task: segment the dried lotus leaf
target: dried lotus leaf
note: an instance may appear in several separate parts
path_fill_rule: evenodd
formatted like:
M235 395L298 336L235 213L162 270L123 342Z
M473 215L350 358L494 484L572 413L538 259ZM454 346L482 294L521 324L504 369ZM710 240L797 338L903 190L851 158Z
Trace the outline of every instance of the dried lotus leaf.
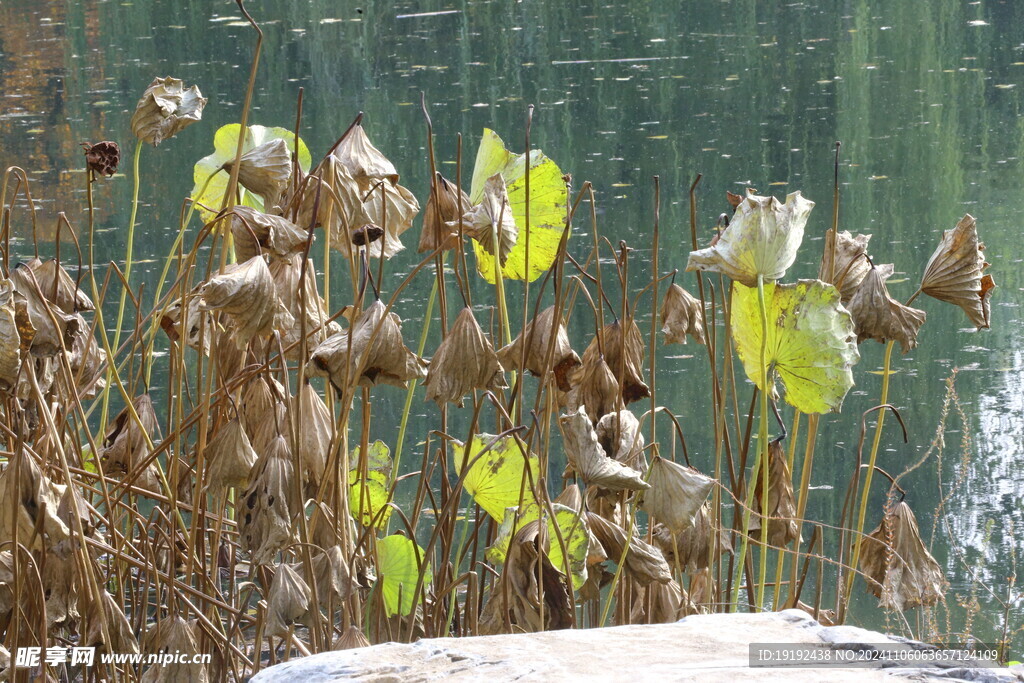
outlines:
M854 322L854 329L859 343L867 339L872 339L884 343L891 340L900 342L901 350L903 354L917 346L917 335L926 318L926 312L902 304L892 298L889 294L880 272L875 268L871 268L864 278L859 288L847 305Z
M285 391L283 385L277 380L266 375L261 375L250 380L246 385L243 391L241 403L241 421L249 438L252 439L260 425L273 420L274 414L269 412L285 399Z
M345 556L339 544L335 545L313 556L312 563L320 605L326 609L330 603L338 607L358 589L359 585Z
M645 587L638 589L634 594L629 623L636 624L640 623L647 624L674 623L686 616L697 611L691 602L686 592L674 579L673 580L667 583L652 583Z
M50 628L64 626L77 622L80 618L79 608L79 599L78 572L74 555L70 551L70 542L62 542L53 550L48 550L44 561L40 563L43 567L41 576L45 598L47 626Z
M138 469L151 453L150 446L156 439L158 431L158 420L149 394L141 394L132 401L134 410L139 419L137 423L127 406L116 415L108 426L100 453L105 473L126 476L138 472L135 484L140 488L152 491L161 491L155 460L151 462L139 473Z
M138 102L130 123L134 135L139 139L155 146L172 137L189 125L201 119L203 108L208 100L202 97L197 85L186 90L182 80L168 77L155 79L146 90Z
M293 323L291 315L283 306L277 295L275 285L267 264L262 257L256 256L242 263L230 265L221 273L213 277L201 287L199 294L200 309L209 311L218 310L227 314L232 323L232 334L237 347L244 348L253 337L270 335L276 330L285 329Z
M787 196L784 204L774 198L750 194L741 201L731 221L714 246L690 252L686 270L719 272L749 287L756 287L760 275L766 282L780 279L795 260L803 235L806 222L814 203L802 197L799 191Z
M610 561L617 563L621 561L628 542L628 551L625 556L625 568L628 575L642 585L647 585L652 582L667 583L672 580L671 570L663 554L659 549L644 542L637 531L630 535L621 527L592 512L587 512L585 516L587 525L602 546Z
M364 310L350 328L328 338L315 349L311 357L311 374L327 376L335 387L342 391L349 381L359 386L368 387L383 383L405 388L407 380L426 377L427 363L418 357L405 346L401 334L401 319L392 312L387 312L384 304L378 300Z
M143 650L150 655L162 655L166 653L194 656L200 653L196 627L180 615L174 614L162 618L148 630L143 638ZM188 664L183 661L171 667L153 663L140 679L141 683L206 683L210 680L206 665L201 663L191 663L190 658Z
M0 282L0 391L9 392L17 386L19 373L21 368L21 340L16 317L13 282L3 278Z
M288 148L288 144L284 138L277 138L256 146L241 155L239 160L238 171L238 182L247 190L263 197L263 207L273 207L284 192L291 178L292 166L291 153ZM230 172L233 166L233 159L224 165L224 170Z
M272 261L269 268L274 281L278 297L284 307L290 314L293 320L292 324L284 329L282 339L286 349L294 345L288 355L289 359L298 359L300 348L298 344L302 334L302 317L305 312L305 332L309 348L314 347L331 336L342 331L342 327L336 321L331 321L324 302L317 289L315 270L312 260L308 258L305 276L305 292L299 292L299 282L302 275L302 255L296 254L288 259Z
M656 456L652 463L649 479L650 489L641 494L640 504L643 509L663 523L674 533L679 533L693 526L695 516L714 486L715 480L702 474L696 470Z
M656 524L653 529L654 541L663 552L671 566L677 566L689 573L693 574L709 567L711 558L719 556L722 552L731 553L732 549L728 535L721 530L714 534L710 505L706 501L694 516L693 525L680 533L675 535L662 523Z
M333 154L352 176L361 182L364 188L368 189L376 180L387 180L394 184L398 182L399 176L395 167L370 141L361 123L356 123L338 145Z
M470 208L463 217L463 232L478 242L483 249L493 257L497 256L500 265L504 266L518 238L518 231L509 202L505 181L499 172L487 179L480 203ZM458 221L449 222L449 227L458 228Z
M587 366L588 360L603 353L608 366L621 387L623 402L627 404L650 396L650 389L643 380L644 345L642 335L634 320L630 319L624 323L618 320L606 325L601 334L593 339L583 354L583 365Z
M879 607L904 611L913 607L935 605L944 595L947 584L943 572L922 541L915 517L907 502L900 502L891 513L886 514L879 526L863 540L859 569L867 576L866 587L869 592L880 599Z
M31 340L30 352L37 357L51 357L72 346L75 334L78 330L80 318L64 312L61 308L47 299L31 267L24 264L20 264L10 272L10 280L16 292L23 298L27 317L19 327L20 332L23 328L26 333L22 335L23 343L26 337ZM16 296L16 307L20 304Z
M11 541L14 537L16 524L19 543L36 550L51 547L69 538L69 528L57 514L61 491L43 472L33 458L24 453L14 457L0 474L0 500L5 501L0 507L0 540ZM41 530L43 534L35 534L37 528ZM29 547L30 538L34 540Z
M298 226L285 218L260 212L250 207L240 205L233 207L227 219L234 241L238 262L244 262L258 255L268 255L275 258L287 258L304 251L308 240L308 234ZM284 140L278 139L274 141L284 145Z
M105 351L98 343L89 326L80 314L75 314L79 319L72 343L67 352L69 365L75 385L74 389L80 399L87 399L95 397L106 387L105 368L107 356Z
M990 302L991 291L995 286L992 275L985 275L983 271L989 265L985 262L983 253L984 245L979 242L975 219L967 213L951 231L945 231L939 245L927 264L920 288L922 292L942 301L960 306L978 329L989 328Z
M42 261L35 259L29 265L33 272L44 297L66 314L72 314L83 311L87 312L95 310L93 302L71 277L63 267L54 258Z
M292 528L291 520L300 510L300 501L296 501L293 483L294 470L292 454L285 438L279 435L270 444L258 461L250 477L250 482L241 499L241 522L239 526L239 534L243 549L250 553L251 562L256 565L271 564L276 554L297 540Z
M588 359L585 354L581 367L573 374L572 383L573 387L566 397L568 409L573 412L581 406L585 407L590 420L595 423L603 416L616 410L619 403L619 384L603 356L595 354Z
M559 319L554 340L550 337L555 315L555 306L550 306L535 317L513 341L498 351L498 358L504 368L513 368L518 366L524 345L526 345L525 368L536 376L543 376L548 366L547 361L549 346L553 343L550 367L557 385L561 391L569 391L572 386L569 379L573 371L581 365L581 359L571 347L565 328Z
M849 231L839 232L837 242L833 229L826 230L825 244L822 261L819 267L818 279L829 284L834 284L839 291L844 306L852 298L872 266L867 257L868 244L872 236L868 234L851 235ZM877 265L883 280L888 278L893 272L892 264ZM835 254L833 266L833 253Z
M336 651L369 647L371 644L361 630L352 624L344 633L335 640L332 649Z
M469 307L464 307L431 360L424 384L427 400L434 400L440 406L448 402L454 402L461 407L464 395L476 389L485 390L496 390L507 386L503 376L503 369L491 344L486 338Z
M666 344L680 343L686 344L686 335L692 336L697 343L706 344L702 319L701 302L680 286L673 283L667 289L660 313L663 332Z
M318 483L323 476L329 452L334 423L333 417L329 409L312 384L307 382L298 392L299 414L299 423L298 444L300 460L308 481Z
M308 617L312 600L311 590L298 571L290 564L283 563L277 566L267 597L267 617L266 635L270 636L287 637L295 624L303 621Z
M140 649L132 628L125 615L111 594L103 589L98 600L91 601L86 610L84 635L79 642L80 646L100 648L101 652L111 653L138 654ZM105 635L109 635L109 641Z
M595 428L599 442L608 456L642 473L647 473L647 460L644 452L645 440L640 430L640 423L630 410L622 410L604 415L598 422Z
M649 488L641 473L607 456L599 442L598 437L582 405L576 412L559 418L559 422L568 461L579 474L586 484L599 487L613 492L627 490L643 490Z
M239 420L234 418L222 426L208 443L205 455L207 466L207 480L214 491L229 486L240 488L244 486L253 467L257 460L257 456Z
M768 502L768 543L773 546L784 547L797 538L798 526L796 521L797 513L792 477L782 443L777 441L769 443ZM755 484L756 505L754 512L757 517L758 528L760 529L760 515L763 503L763 478L759 475ZM760 541L760 534L751 534L756 540Z
M457 247L457 222L462 210L468 209L471 205L468 195L437 172L435 185L431 189L431 193L424 211L424 219L417 253L432 252L444 245L445 250ZM455 228L450 227L452 222L456 223Z

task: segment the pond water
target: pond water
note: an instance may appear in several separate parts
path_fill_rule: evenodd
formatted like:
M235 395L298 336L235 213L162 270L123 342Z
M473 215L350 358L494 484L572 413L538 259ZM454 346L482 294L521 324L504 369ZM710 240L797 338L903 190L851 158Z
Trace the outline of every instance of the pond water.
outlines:
M956 385L966 422L951 409L941 464L934 454L904 481L927 542L951 580L952 633L964 626L957 600L981 602L975 632L990 637L1001 615L1008 581L1015 570L1018 529L1024 530L1024 390L1020 216L1024 214L1021 97L1024 86L1024 3L936 0L926 3L768 3L745 0L700 3L443 1L361 2L266 0L252 7L267 35L250 122L292 128L298 88L305 88L302 135L317 158L361 110L367 131L403 174L403 183L425 200L429 176L419 93L428 102L446 175L453 175L456 134L463 133L469 166L482 128L491 127L520 150L527 104L536 104L532 140L580 183L593 181L603 231L635 248L632 285L639 288L649 277L654 174L661 177L662 269L684 268L689 246L687 187L702 172L698 213L704 241L731 192L749 185L780 196L798 189L817 203L794 276L813 277L831 215L834 142L841 141L841 229L873 233L872 255L897 267L889 289L901 300L912 294L938 238L966 212L975 215L996 282L990 331L976 332L959 309L924 297L915 303L929 313L916 350L895 359L891 395L910 431L909 445L888 431L879 465L899 473L927 452L939 422L946 377L959 367ZM143 149L140 215L133 285L150 292L176 230L181 203L192 187L192 163L211 151L214 131L239 117L254 39L233 2L206 0L167 2L5 0L0 9L0 162L22 165L34 179L41 239L52 239L58 210L80 225L84 195L80 142L113 139L129 157L134 145L127 123L139 95L154 76L172 75L198 85L210 100L202 121L158 148ZM809 516L836 521L855 455L859 417L879 397L882 345L867 342L842 414L822 419ZM694 464L707 472L712 465L706 361L699 347L670 347L658 363L659 399L681 417ZM97 187L97 263L123 260L131 181L122 173ZM405 393L381 388L374 393L375 437L393 433ZM418 290L398 305L411 341L423 306ZM388 265L387 290L417 262L412 247ZM873 626L885 626L871 599L862 599L852 619ZM21 258L31 255L31 227L23 214L15 226ZM591 326L580 314L571 334L578 349ZM585 259L589 241L576 236L570 251ZM882 500L881 483L867 524L878 522ZM421 424L437 415L435 407L417 403ZM408 448L424 433L412 425ZM936 518L937 505L947 495L946 513ZM693 290L696 280L686 274L679 282ZM1020 604L1010 614L1020 627Z

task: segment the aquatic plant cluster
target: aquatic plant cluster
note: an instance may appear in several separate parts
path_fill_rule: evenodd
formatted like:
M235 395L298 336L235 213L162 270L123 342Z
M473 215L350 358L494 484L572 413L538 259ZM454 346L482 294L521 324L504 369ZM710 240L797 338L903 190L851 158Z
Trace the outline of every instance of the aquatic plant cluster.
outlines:
M958 305L978 328L988 327L992 288L973 217L965 216L943 235L910 302L898 303L885 288L893 269L868 256L869 236L828 229L818 279L783 282L798 253L813 203L796 192L781 201L754 192L730 196L711 245L699 249L694 185L691 196L691 292L658 259L660 189L655 178L653 260L632 274L629 245L614 247L598 227L592 186L574 180L531 144L527 116L524 154L512 153L494 131L484 131L465 191L460 145L453 178L440 175L425 106L431 185L424 209L358 118L316 162L295 130L248 125L251 84L240 122L216 131L213 153L195 164L195 187L155 293L135 293L130 284L141 153L202 119L205 98L175 78L158 78L146 89L132 118L134 196L124 268L101 273L93 258L93 186L119 166L120 150L110 141L85 146L90 225L78 280L58 257L17 264L7 241L0 292L0 366L6 463L0 477L0 623L9 647L95 646L104 651L212 653L212 663L169 668L106 664L102 676L118 680L239 680L282 658L391 640L671 621L695 612L798 607L826 622L844 621L857 579L892 613L941 605L946 578L924 543L898 480L876 466L886 410L892 348L913 349L926 312L910 306L920 293ZM859 342L886 344L883 388L866 463L859 458L827 552L822 524L804 519L819 415L838 410L854 381ZM689 341L705 347L713 389L711 419L715 448L703 472L690 465L684 426L658 398L657 345ZM370 441L373 399L385 391L405 395L404 411L393 441ZM402 463L409 414L415 400L437 402L440 421L418 438L419 464ZM402 324L399 298L431 278L417 347ZM384 268L418 226L421 261L406 278L384 278ZM838 578L834 604L801 600L811 562ZM864 533L874 473L891 480L877 529ZM14 166L5 175L0 207L29 186L25 173ZM570 339L568 321L574 314L594 323L590 340ZM568 251L572 233L590 245L582 264ZM494 287L486 302L471 297L476 276ZM442 342L424 353L437 307ZM156 406L147 390L158 383L168 388L167 406ZM341 280L350 296L339 306L328 299ZM411 500L396 500L396 488L416 482ZM111 288L119 290L116 323L110 326ZM590 231L578 228L582 205L589 205ZM734 379L737 358L753 388ZM310 258L313 242L323 243L323 263ZM794 444L802 430L808 446L799 458ZM134 326L124 327L125 308L135 311ZM510 289L523 306L507 306Z

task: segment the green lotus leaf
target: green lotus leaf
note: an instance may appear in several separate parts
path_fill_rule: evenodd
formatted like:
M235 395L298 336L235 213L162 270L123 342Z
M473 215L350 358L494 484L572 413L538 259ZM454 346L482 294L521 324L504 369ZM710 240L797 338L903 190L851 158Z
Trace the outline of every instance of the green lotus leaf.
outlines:
M779 377L785 387L785 400L804 413L822 413L838 411L847 392L854 384L851 368L859 359L852 317L841 305L837 288L817 280L801 280L793 285L764 284L768 325L766 356L769 390L775 396L775 375ZM762 332L757 289L734 283L732 299L732 329L737 349L747 375L760 388L759 368Z
M787 196L784 205L773 197L749 195L740 202L730 224L713 245L707 248L690 252L686 270L719 272L749 287L756 287L759 274L767 281L779 280L794 261L803 237L804 227L814 203L802 197L799 191Z
M414 608L414 595L420 575L420 562L422 562L423 580L419 598L422 600L432 580L432 572L421 547L405 536L394 534L378 540L376 545L378 562L377 566L378 580L387 616L407 616Z
M526 254L527 233L526 224L526 154L516 154L508 151L500 137L493 130L485 129L477 155L472 178L470 201L475 205L482 200L486 180L499 172L506 183L509 203L519 233L518 238L502 268L502 278L533 281L550 268L556 256L566 219L567 194L562 172L556 163L538 150L530 150L530 182L529 269L527 273ZM495 284L495 271L493 257L474 240L473 245L477 260L477 270L488 283Z
M554 520L548 513L543 515L547 522L549 545L547 553L550 563L560 571L565 572L565 557L558 539L560 535L568 555L570 569L574 589L578 590L587 580L587 560L589 549L589 535L581 517L574 509L554 502L552 506L554 513ZM537 504L531 503L525 506L523 511L516 520L517 507L507 508L493 544L487 549L486 558L494 564L503 564L507 556L509 546L516 532L528 523L538 520L541 516L541 510Z
M477 434L468 447L457 440L453 449L453 457L456 473L460 475L468 465L469 469L464 480L464 487L473 497L475 502L499 523L504 519L506 508L522 505L536 505L529 483L531 477L535 481L540 472L537 455L530 453L526 458L513 436L502 437L488 451L483 450L495 439L495 435ZM529 478L525 472L528 466L531 473Z
M385 528L393 510L388 504L390 500L390 477L393 465L388 446L379 439L370 444L367 453L367 472L365 477L361 476L359 464L360 448L356 447L350 460L355 466L349 473L349 507L352 514L362 526L370 526L376 520L376 528Z
M224 165L233 162L236 154L240 124L235 123L222 126L215 134L214 143L215 152L197 161L194 167L194 187L191 194L191 200L200 203L200 212L204 222L212 220L222 205L230 176ZM284 128L253 125L248 127L242 150L243 154L257 146L276 139L284 139L290 152L295 152L294 133ZM240 203L260 211L264 211L263 198L239 186ZM300 137L298 144L298 163L303 172L308 172L311 164L310 152ZM202 186L210 179L204 192ZM208 211L202 206L208 207L214 211Z

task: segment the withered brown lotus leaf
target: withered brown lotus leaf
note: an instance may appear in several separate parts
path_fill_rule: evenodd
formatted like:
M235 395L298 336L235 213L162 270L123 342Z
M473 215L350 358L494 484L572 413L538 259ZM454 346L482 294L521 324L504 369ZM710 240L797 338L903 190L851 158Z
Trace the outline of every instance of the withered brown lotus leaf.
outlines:
M134 473L151 452L149 442L155 441L158 431L158 420L149 394L140 394L132 402L139 419L138 423L133 419L128 407L123 408L113 419L108 426L100 453L103 463L105 473L123 476ZM161 491L155 462L150 462L135 481L135 486L152 491Z
M336 651L369 647L371 644L361 630L352 624L344 633L335 640L332 649Z
M250 482L241 499L239 534L243 549L249 552L252 563L256 565L271 564L275 554L296 540L291 521L300 510L301 501L296 501L293 485L294 468L291 451L285 438L280 435L273 440L257 462L256 466L250 476Z
M621 387L623 402L627 404L650 396L650 389L643 380L643 369L644 347L643 338L639 328L633 320L624 322L616 320L603 328L603 352L608 366ZM587 365L588 360L600 355L602 351L599 338L595 337L584 352L582 364Z
M697 343L706 344L701 314L701 302L680 286L673 283L667 289L660 313L662 325L662 331L665 335L665 344L681 343L685 344L687 335L692 336Z
M648 465L644 452L645 440L640 430L639 422L631 411L623 409L619 411L606 414L598 421L595 429L599 442L607 455L615 460L642 473L646 473Z
M569 378L573 371L581 365L580 357L572 349L565 329L559 319L553 342L551 337L555 314L555 306L550 306L535 317L513 341L498 351L498 358L504 368L518 367L524 346L526 344L525 368L535 376L543 376L546 369L551 368L557 385L561 391L570 391L572 387ZM553 343L553 351L549 367L547 363L548 347Z
M291 177L292 167L291 155L286 141L282 138L276 138L252 148L239 158L238 181L245 189L263 197L265 207L273 207L287 187ZM230 172L233 165L233 159L224 165L224 170Z
M583 499L580 490L577 484L569 484L563 490L552 502L556 504L560 504L571 509L576 512L582 511Z
M371 231L383 229L383 233L379 239L370 241L367 248L367 255L372 258L383 254L386 259L404 249L400 236L411 228L415 217L419 212L420 206L415 196L406 187L385 181L371 192L361 206L360 212L348 228L349 241L355 244L356 234L361 228Z
M249 380L243 391L241 403L241 421L250 440L254 437L257 430L260 425L274 420L274 413L269 412L285 399L285 391L283 385L277 380L266 375L260 375Z
M46 556L41 568L41 576L45 598L47 626L51 628L55 626L64 626L79 620L79 589L78 572L73 555L70 550L72 541L68 540L56 545L53 550L46 551Z
M68 359L75 387L80 399L87 399L95 397L106 387L106 382L104 370L107 356L105 350L100 346L85 320L81 318L81 314L75 314L80 320L71 346L68 350Z
M418 253L432 252L443 245L447 250L457 246L457 227L460 205L463 212L472 207L468 195L438 173L436 177L436 195L433 186L424 213L424 219L418 247ZM449 224L453 222L456 224L454 230Z
M200 654L196 627L180 615L172 614L163 617L147 631L143 639L143 650L149 655L177 654L194 656ZM180 662L172 666L153 664L140 679L142 683L206 683L210 680L206 664Z
M180 298L169 305L160 320L160 325L171 341L177 342L183 338L188 346L206 356L210 356L211 342L215 332L214 314L201 310L199 300L197 296L202 285L194 289L184 300ZM186 321L182 323L183 311L183 306L187 306Z
M44 297L66 314L93 311L95 307L92 301L63 267L57 263L56 259L50 259L43 261L34 258L28 265L32 270L37 282Z
M189 125L201 119L203 108L208 100L202 97L197 85L186 90L182 80L168 77L154 79L138 102L130 123L134 135L139 139L155 146L172 137Z
M315 388L308 382L298 391L299 417L298 445L300 460L306 477L310 481L318 483L323 476L329 452L334 423L332 414Z
M879 607L903 611L914 607L935 605L944 595L947 584L943 572L922 541L915 516L906 501L898 504L892 512L884 516L881 523L863 541L859 569L867 576L866 587L871 594L880 598Z
M666 583L654 582L635 591L630 616L630 624L646 624L673 623L684 617L697 611L686 592L676 581L672 580Z
M220 428L208 442L205 454L207 466L207 480L214 491L229 486L240 488L244 487L251 471L257 460L257 456L238 418L229 421Z
M86 610L85 618L86 628L78 645L88 647L97 647L103 652L129 654L138 654L140 649L132 628L123 612L111 594L104 590L100 594L99 599L91 601ZM102 620L106 620L106 629L104 629ZM109 636L109 643L105 635L105 631Z
M651 466L651 471L648 481L650 488L641 494L640 504L643 509L663 523L674 533L679 533L693 526L695 516L714 486L715 480L693 469L660 457L655 457Z
M353 177L361 181L367 188L373 181L382 180L387 180L393 183L398 183L399 175L394 165L371 143L361 123L357 123L348 133L335 150L333 154Z
M941 242L927 264L920 288L922 292L942 301L960 306L978 329L989 328L990 296L995 285L991 275L985 275L983 271L987 266L983 254L984 245L979 242L975 218L966 213L953 230L944 232Z
M518 239L518 231L509 202L506 185L502 176L499 172L486 180L480 203L470 208L463 217L463 233L476 240L487 253L498 258L499 263L504 266L508 256ZM458 230L458 222L454 221L448 224L453 229Z
M433 400L441 406L448 402L454 402L461 407L465 395L474 390L496 390L507 386L503 374L503 368L490 342L485 336L469 307L464 307L431 360L424 384L427 400Z
M27 336L31 341L30 351L33 355L41 357L54 356L64 348L70 348L79 323L79 318L67 313L57 305L47 300L43 284L34 275L30 266L21 263L10 272L10 280L14 289L24 300L24 305L27 316L19 327L19 331L24 330L23 341ZM19 305L16 297L16 310Z
M385 315L386 307L379 299L364 310L350 328L332 336L317 347L311 357L311 374L329 377L332 384L340 390L349 382L361 386L368 387L383 383L405 388L408 379L420 379L426 376L427 363L418 357L404 345L401 334L401 321L395 313L391 312ZM351 333L351 346L348 340Z
M86 159L87 169L98 175L110 177L116 172L120 159L120 149L118 143L111 141L102 141L94 144L81 143Z
M867 339L872 339L884 343L891 340L900 342L901 350L904 354L917 346L917 335L927 316L924 311L906 306L893 299L889 294L879 269L871 268L864 278L859 288L847 305L854 322L854 327L859 343Z
M296 254L288 259L272 261L269 268L274 281L278 297L287 311L292 315L293 323L284 329L282 339L286 349L300 340L302 332L302 318L304 313L308 348L314 348L329 337L342 331L341 325L334 321L329 321L330 316L324 302L317 289L315 268L312 259L308 259L304 282L305 292L299 290L302 273L302 255ZM297 345L287 354L290 359L297 360L301 348Z
M69 528L57 515L61 491L43 472L33 458L24 453L14 457L0 474L0 500L5 501L0 507L0 541L12 541L16 524L19 543L34 550L51 547L69 537ZM38 527L43 534L34 533Z
M2 279L0 283L0 391L9 392L17 386L19 373L21 368L21 340L17 324L14 299L14 287L10 280Z
M853 235L848 231L839 232L837 242L834 230L830 229L826 231L823 257L819 267L818 280L835 285L840 293L842 304L847 304L857 291L872 266L866 257L869 242L872 236L868 234ZM893 264L876 265L883 280L887 279L893 272ZM833 267L833 250L835 254L835 261Z
M199 310L222 311L227 314L232 324L232 334L237 347L244 348L253 337L270 335L276 330L285 329L293 323L291 315L283 306L277 294L275 285L266 262L262 257L256 256L244 262L228 266L223 272L212 277L201 288L199 294Z
M266 634L270 636L286 637L295 624L302 621L308 616L312 601L312 596L310 588L299 572L291 564L283 563L277 567L267 595L267 617Z
M308 234L298 226L285 218L260 212L250 207L238 205L233 208L227 219L233 236L238 261L243 262L262 254L277 258L287 258L305 250ZM283 144L283 140L274 140Z
M768 450L769 459L768 486L768 543L773 546L784 547L797 538L798 526L796 521L797 513L792 477L784 450L781 442L770 442ZM763 477L758 475L755 485L755 493L757 504L753 512L752 518L756 515L760 525L760 514L763 503ZM751 534L756 541L760 541L760 534Z
M639 532L635 531L629 539L628 551L625 557L625 568L628 575L642 585L647 585L652 582L667 583L672 580L671 570L660 549L643 541ZM608 521L596 513L586 512L587 525L604 549L610 561L618 563L622 557L623 551L626 546L628 534L623 528Z
M649 488L641 473L608 456L600 444L597 435L582 405L575 413L561 416L559 421L568 462L579 474L586 484L600 487L609 491L642 490Z
M594 353L589 359L585 355L582 364L573 374L572 383L573 387L566 397L567 406L570 411L575 411L581 406L585 407L589 418L596 424L604 415L617 410L619 403L619 384L603 356Z
M492 590L491 595L480 616L479 626L482 636L508 632L506 623L511 624L514 632L537 632L570 628L573 622L572 609L563 574L550 563L547 552L551 540L548 536L547 527L535 520L526 524L517 531L510 544L503 574Z
M326 609L330 603L338 607L360 587L355 577L340 545L334 545L312 557L313 572L316 579L316 586L320 605Z

